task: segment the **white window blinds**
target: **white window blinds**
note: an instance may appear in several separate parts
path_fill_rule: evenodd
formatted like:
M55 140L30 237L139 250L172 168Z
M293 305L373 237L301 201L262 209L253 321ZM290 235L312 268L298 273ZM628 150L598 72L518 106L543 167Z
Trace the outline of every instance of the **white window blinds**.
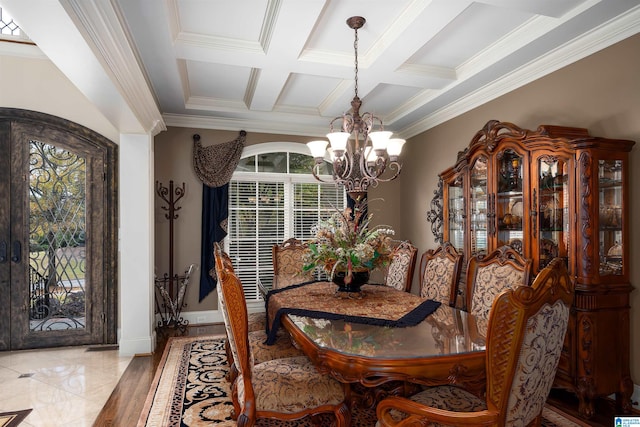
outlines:
M237 171L230 183L229 194L229 212L227 244L227 251L232 259L235 270L242 283L247 302L260 300L257 283L260 278L267 287L271 284L272 268L272 246L292 237L307 241L310 237L311 227L321 218L325 218L333 214L336 208L342 210L347 202L343 187L337 187L332 183L319 183L309 174L293 173L241 172ZM246 169L247 159L242 159L240 166ZM300 154L296 154L293 158L299 161ZM263 154L257 157L266 158Z

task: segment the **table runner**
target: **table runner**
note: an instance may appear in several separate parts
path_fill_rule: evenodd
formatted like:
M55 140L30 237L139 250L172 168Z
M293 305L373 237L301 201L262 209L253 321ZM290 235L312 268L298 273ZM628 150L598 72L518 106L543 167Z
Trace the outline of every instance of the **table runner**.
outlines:
M402 327L413 326L419 323L440 306L440 302L424 299L414 294L397 290L387 286L370 284L362 286L361 293L354 298L336 294L336 285L331 282L317 282L313 281L271 291L267 294L265 302L267 321L267 331L268 335L266 344L274 344L282 315L291 314L309 317L329 319L341 319L352 322L394 327Z

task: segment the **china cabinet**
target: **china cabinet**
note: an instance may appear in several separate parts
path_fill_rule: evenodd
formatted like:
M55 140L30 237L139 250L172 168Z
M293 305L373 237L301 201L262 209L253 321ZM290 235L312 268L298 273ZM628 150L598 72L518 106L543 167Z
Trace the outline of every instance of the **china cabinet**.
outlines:
M491 251L503 245L509 245L533 262L533 272L537 273L556 257L564 259L576 286L575 299L555 385L575 392L579 397L581 414L587 418L593 415L595 397L615 394L619 409L625 413L630 411L633 385L630 376L630 293L632 289L629 277L629 154L634 141L608 139L590 136L586 129L544 125L533 131L520 128L513 124L491 120L474 136L467 148L458 154L455 165L440 173L442 193L435 196L442 199L442 240L450 242L466 259L478 253Z

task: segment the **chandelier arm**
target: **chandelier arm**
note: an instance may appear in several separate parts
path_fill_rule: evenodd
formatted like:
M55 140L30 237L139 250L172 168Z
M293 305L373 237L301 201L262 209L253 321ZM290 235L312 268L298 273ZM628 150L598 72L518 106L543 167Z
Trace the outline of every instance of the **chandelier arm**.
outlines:
M312 174L317 181L325 183L327 183L331 181L326 181L321 178L318 174L318 172L320 168L321 163L317 163L311 168Z
M389 182L395 179L399 176L402 166L399 162L395 161L385 162L386 165L384 169L395 170L392 175L386 178L379 177L382 173L377 176L371 176L371 179L375 179L377 186L377 182Z
M365 124L364 132L368 135L374 129L377 121L379 127L378 131L384 131L383 121L377 116L369 112L364 112L361 117L361 122Z
M347 179L351 175L354 168L353 156L347 151L343 154L342 158L338 158L334 160L333 176L339 180L343 181Z
M335 131L334 123L337 121L340 121L340 131L351 133L353 129L354 125L354 120L352 115L346 112L344 115L336 117L330 122L329 131L331 133Z
M360 168L364 177L371 181L377 181L382 173L384 173L386 166L386 159L383 157L378 157L372 165L362 156L360 163Z

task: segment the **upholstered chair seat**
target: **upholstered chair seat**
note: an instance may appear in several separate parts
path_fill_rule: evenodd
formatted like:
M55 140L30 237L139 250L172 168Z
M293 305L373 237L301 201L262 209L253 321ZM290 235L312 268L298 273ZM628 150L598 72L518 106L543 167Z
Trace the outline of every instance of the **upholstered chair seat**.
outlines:
M460 387L448 385L428 388L410 397L409 400L418 404L433 408L456 412L474 412L483 411L487 409L486 401ZM397 423L407 418L408 414L396 409L389 410L390 417ZM432 423L429 426L438 426L442 424Z
M417 254L417 248L408 241L402 241L394 248L390 256L391 260L387 268L385 276L385 285L395 288L399 290L409 292L411 287Z
M249 332L260 331L266 331L266 316L265 312L252 312L254 313L249 313L248 317L249 327Z
M254 360L254 364L258 364L275 359L287 358L291 357L300 356L304 354L303 352L294 346L290 337L286 332L280 332L277 334L277 338L274 344L270 345L265 344L267 337L266 331L254 331L248 333L249 344Z
M252 373L252 384L255 396L256 411L273 411L285 414L294 414L303 411L307 408L316 408L328 405L339 405L345 399L344 386L328 375L320 374L312 363L306 356L273 360L254 365ZM243 381L237 380L237 391L239 400L244 399L244 390Z
M574 285L569 277L563 260L557 257L539 273L531 286L518 286L505 290L494 300L489 317L487 335L486 358L487 386L482 398L456 386L448 385L430 387L408 398L389 396L377 405L378 427L419 425L423 426L458 425L479 426L540 426L542 411L555 377L569 321L570 309L574 293Z

